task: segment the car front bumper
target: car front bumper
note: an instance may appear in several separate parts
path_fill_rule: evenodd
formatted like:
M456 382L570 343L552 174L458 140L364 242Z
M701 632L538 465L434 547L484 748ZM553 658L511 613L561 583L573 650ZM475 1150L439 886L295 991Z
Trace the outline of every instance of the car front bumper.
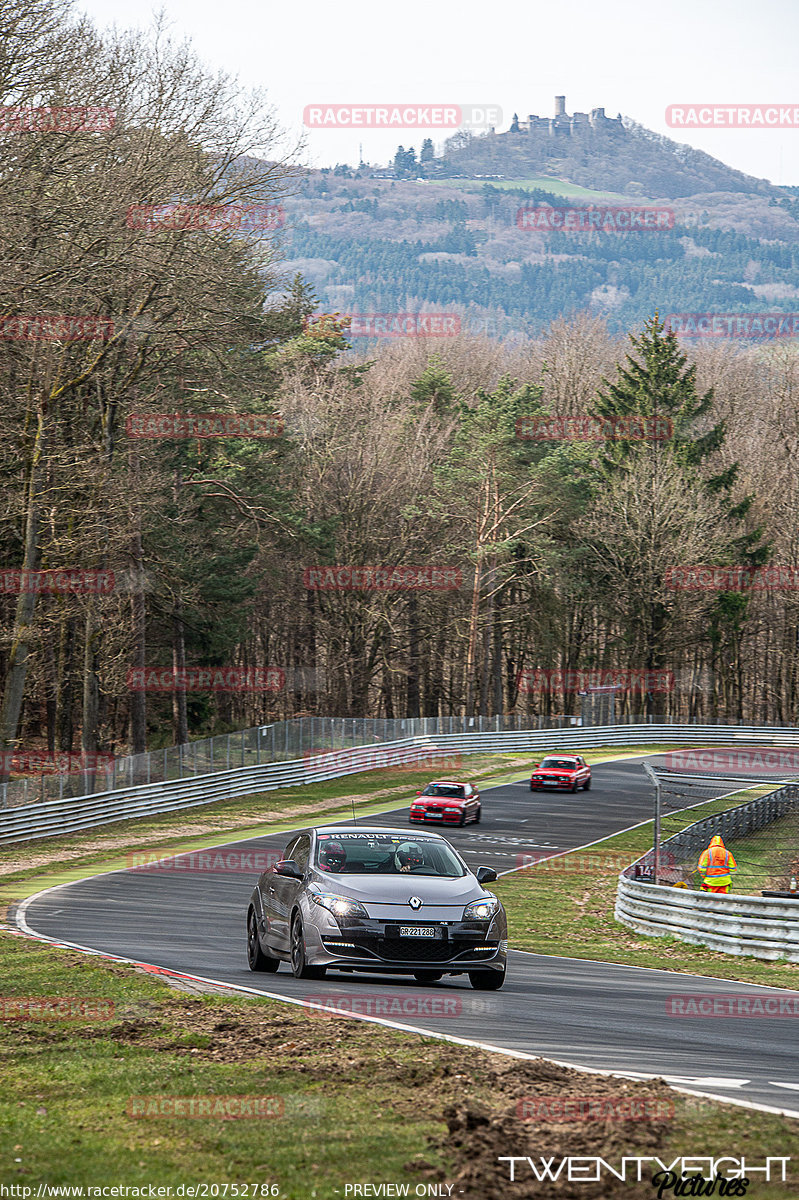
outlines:
M444 922L431 920L424 925L436 927L438 937L406 937L399 934L400 925L418 924L411 921L366 919L337 921L339 928L335 931L324 922L324 927L315 921L306 930L306 957L311 965L338 966L367 971L386 971L406 973L422 970L434 970L446 973L459 973L481 969L504 971L507 957L507 933L506 922L503 914L494 916L490 922Z

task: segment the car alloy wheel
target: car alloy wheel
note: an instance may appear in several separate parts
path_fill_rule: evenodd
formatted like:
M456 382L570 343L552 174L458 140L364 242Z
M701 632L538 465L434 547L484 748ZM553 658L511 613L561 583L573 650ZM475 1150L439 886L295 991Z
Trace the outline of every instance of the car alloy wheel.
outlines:
M251 971L276 972L279 966L279 960L266 955L262 950L258 936L257 920L254 908L250 908L248 915L247 928L247 950L249 967Z
M326 967L315 967L308 964L306 958L304 935L301 918L298 914L294 919L291 929L291 961L292 973L296 978L307 979L320 979L325 977Z

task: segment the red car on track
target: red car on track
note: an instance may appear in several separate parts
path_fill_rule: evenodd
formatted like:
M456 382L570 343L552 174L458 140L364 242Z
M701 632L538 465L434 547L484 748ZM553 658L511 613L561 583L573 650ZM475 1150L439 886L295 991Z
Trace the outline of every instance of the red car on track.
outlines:
M530 782L530 791L549 789L565 789L575 793L579 786L588 791L591 786L591 769L582 756L574 754L556 754L545 757L540 763L534 764Z
M410 823L423 823L428 821L440 824L452 824L463 826L468 820L479 824L481 817L481 807L479 793L470 783L443 780L429 783L425 789L417 792L417 799L412 802L409 817Z

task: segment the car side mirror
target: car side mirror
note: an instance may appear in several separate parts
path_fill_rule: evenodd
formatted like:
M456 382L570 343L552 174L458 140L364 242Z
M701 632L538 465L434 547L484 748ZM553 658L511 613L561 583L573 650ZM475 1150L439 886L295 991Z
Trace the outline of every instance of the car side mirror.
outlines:
M538 768L540 765L540 763L538 762L534 762L532 765L533 768Z
M422 795L422 791L418 789L417 788L416 795L418 796Z
M477 870L476 875L477 881L481 884L494 881L498 878L496 870L487 866L480 866Z
M278 875L299 880L303 880L303 875L299 868L294 860L279 860L275 866L275 871Z

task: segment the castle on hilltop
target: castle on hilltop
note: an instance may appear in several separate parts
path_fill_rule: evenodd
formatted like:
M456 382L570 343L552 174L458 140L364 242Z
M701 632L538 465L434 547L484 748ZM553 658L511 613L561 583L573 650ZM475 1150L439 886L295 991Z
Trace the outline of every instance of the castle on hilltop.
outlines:
M563 135L571 136L576 132L589 129L600 130L607 132L623 132L624 128L621 117L608 118L603 107L591 109L590 114L578 112L567 114L565 96L555 96L555 116L550 118L529 114L525 121L520 121L518 115L514 113L509 132L522 134L536 132L547 132L550 136Z

